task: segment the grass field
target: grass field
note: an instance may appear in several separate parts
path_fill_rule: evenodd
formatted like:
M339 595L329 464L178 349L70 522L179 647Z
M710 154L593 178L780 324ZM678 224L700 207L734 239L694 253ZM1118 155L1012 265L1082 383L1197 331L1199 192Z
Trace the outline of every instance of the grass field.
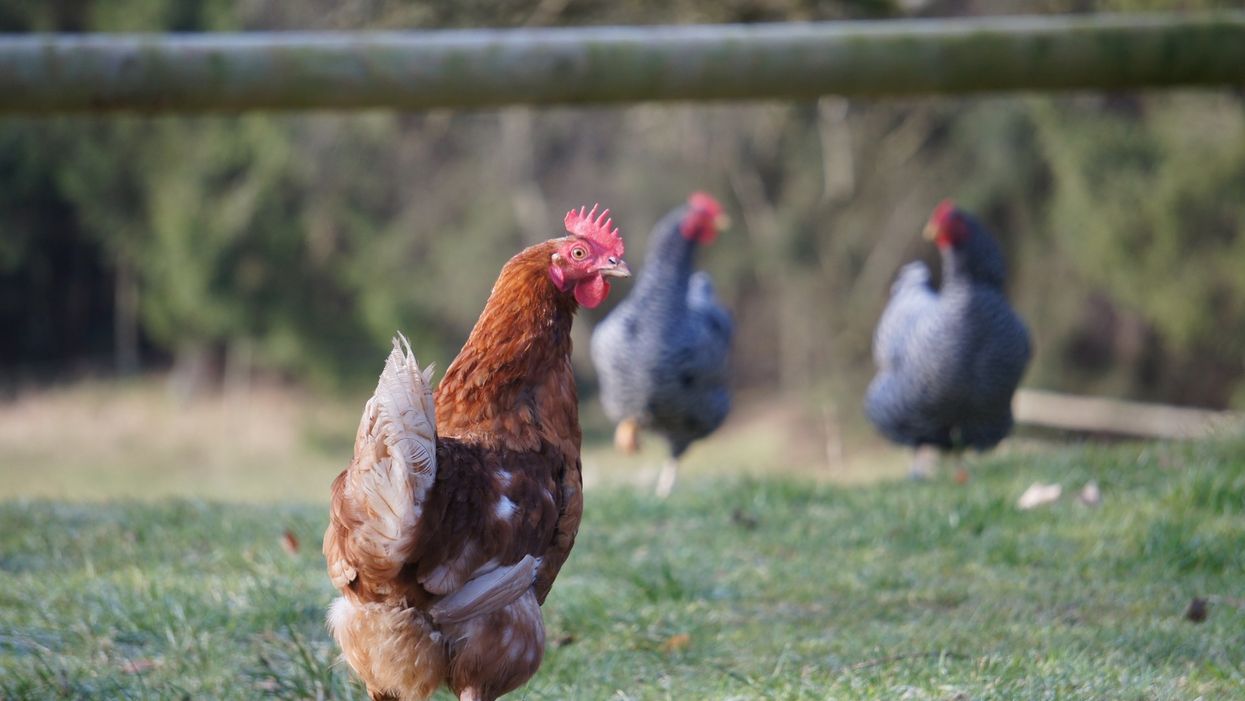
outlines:
M643 489L611 484L589 490L579 542L546 607L551 647L539 674L514 699L1245 699L1245 441L1199 444L1053 448L1003 454L977 463L970 483L889 481L851 487L798 475L766 478L693 472L668 502L657 502ZM365 698L339 664L322 621L331 594L318 549L326 511L320 502L230 503L178 498L94 502L11 499L0 503L0 697L11 699L90 698L228 699L275 698ZM1061 501L1028 512L1015 508L1017 497L1034 481L1060 482L1066 489ZM1093 478L1104 495L1098 508L1079 504L1074 493ZM1194 596L1209 600L1207 621L1194 624L1183 614ZM281 541L288 530L302 545L295 550Z
M579 543L547 606L552 645L543 670L517 698L999 698L1245 699L1245 443L1055 448L1030 445L981 462L968 486L898 482L903 457L855 442L845 460L830 464L818 422L771 406L740 410L728 430L691 453L685 480L668 504L646 494L661 450L652 444L640 460L619 459L604 448L588 403L587 512ZM335 658L321 619L330 591L318 552L327 484L347 456L357 408L262 387L245 395L177 403L157 382L82 386L27 396L0 408L0 542L0 698L363 698ZM1031 481L1059 481L1071 493L1092 478L1103 487L1103 506L1089 509L1069 497L1050 507L1023 513L1013 503ZM1210 600L1209 620L1194 625L1182 617L1194 595ZM294 553L281 543L287 531L302 544Z

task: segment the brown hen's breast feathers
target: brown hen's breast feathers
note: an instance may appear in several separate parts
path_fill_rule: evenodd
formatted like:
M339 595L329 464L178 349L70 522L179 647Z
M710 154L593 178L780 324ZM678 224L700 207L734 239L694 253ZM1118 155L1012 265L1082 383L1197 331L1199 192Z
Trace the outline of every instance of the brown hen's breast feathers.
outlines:
M574 542L582 512L578 403L570 360L572 319L578 306L571 295L556 291L547 273L555 242L533 246L513 258L503 269L482 314L459 355L447 370L436 393L438 477L428 502L427 522L440 525L425 541L426 548L411 561L419 563L413 574L421 589L431 592L459 586L487 564L509 565L529 554L542 558L536 584L538 600L542 602Z

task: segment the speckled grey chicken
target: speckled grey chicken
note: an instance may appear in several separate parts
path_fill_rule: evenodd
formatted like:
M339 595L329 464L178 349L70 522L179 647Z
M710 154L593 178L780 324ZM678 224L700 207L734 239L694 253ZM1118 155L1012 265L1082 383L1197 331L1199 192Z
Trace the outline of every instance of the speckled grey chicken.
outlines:
M664 436L669 443L671 457L664 463L657 482L657 495L667 497L676 479L678 461L690 444L714 431L725 419L732 403L726 374L733 335L733 323L729 312L717 301L709 274L693 271L696 250L714 239L723 220L721 205L708 195L695 192L686 203L664 216L650 235L645 264L632 293L595 328L591 341L591 355L600 380L601 401L609 418L617 423L615 445L624 452L634 452L638 446L638 429L647 428Z
M1012 429L1011 399L1031 356L1028 331L1006 299L1004 289L1006 272L1003 256L993 237L974 217L945 200L935 210L924 231L937 245L942 257L942 284L937 292L930 287L930 271L921 261L905 264L893 286L889 302L874 334L874 358L879 370L866 392L866 413L878 430L893 442L919 449L912 473L917 477L928 471L919 450L927 445L944 451L967 447L984 450L995 447Z

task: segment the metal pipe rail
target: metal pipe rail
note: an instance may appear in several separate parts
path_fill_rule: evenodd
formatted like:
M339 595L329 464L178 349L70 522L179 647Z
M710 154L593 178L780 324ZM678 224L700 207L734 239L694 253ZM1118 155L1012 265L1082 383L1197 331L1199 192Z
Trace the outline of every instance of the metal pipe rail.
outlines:
M1028 90L1110 90L1186 86L1245 86L1245 11L1179 15L1101 15L781 24L387 32L107 35L11 35L0 37L0 114L88 113L117 111L189 113L249 110L482 108L506 105L602 104L644 101L803 99L829 94L870 97Z

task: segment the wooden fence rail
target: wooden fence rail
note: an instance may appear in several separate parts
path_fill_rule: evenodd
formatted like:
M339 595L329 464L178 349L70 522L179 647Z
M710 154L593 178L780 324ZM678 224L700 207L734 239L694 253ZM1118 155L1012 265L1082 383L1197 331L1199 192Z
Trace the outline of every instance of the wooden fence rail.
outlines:
M392 32L0 36L0 114L121 111L192 112L255 110L476 108L516 104L546 105L686 100L799 99L822 95L887 96L1027 90L1126 89L1183 86L1245 86L1245 11L1174 15L1105 15L783 24Z
M1204 438L1219 432L1245 430L1245 414L1188 408L1094 397L1086 397L1022 388L1017 392L1013 405L1017 424L1078 432L1149 438L1178 439Z

